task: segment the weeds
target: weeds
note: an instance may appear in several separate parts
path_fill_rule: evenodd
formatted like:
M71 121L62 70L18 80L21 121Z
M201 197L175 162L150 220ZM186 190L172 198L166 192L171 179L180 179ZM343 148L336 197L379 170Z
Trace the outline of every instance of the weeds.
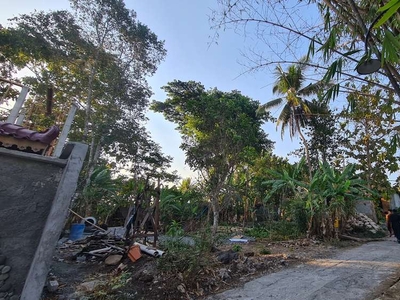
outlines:
M243 248L239 245L233 245L232 247L232 251L236 252L240 252L242 249Z
M271 250L268 249L264 247L264 248L261 249L259 253L262 255L267 255L272 253Z

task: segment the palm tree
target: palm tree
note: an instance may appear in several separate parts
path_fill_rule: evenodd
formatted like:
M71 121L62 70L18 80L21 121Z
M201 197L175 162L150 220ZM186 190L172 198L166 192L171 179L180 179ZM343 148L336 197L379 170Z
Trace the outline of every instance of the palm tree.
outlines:
M291 139L298 133L304 145L306 158L309 170L310 179L312 176L312 171L311 164L307 142L301 131L301 128L306 126L307 118L309 118L317 109L316 105L303 98L315 94L322 88L323 83L319 82L303 87L304 81L304 71L307 66L307 60L304 58L297 63L290 66L285 72L279 64L277 67L275 72L277 79L273 88L273 93L284 96L270 101L260 106L257 113L262 113L284 104L284 106L277 120L277 128L281 123L281 136L282 140L286 128L288 128Z

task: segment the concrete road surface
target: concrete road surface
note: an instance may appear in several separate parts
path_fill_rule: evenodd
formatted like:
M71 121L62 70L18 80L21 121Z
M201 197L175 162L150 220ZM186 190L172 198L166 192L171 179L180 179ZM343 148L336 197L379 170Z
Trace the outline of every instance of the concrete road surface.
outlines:
M393 282L400 272L400 245L391 238L385 241L368 243L356 248L344 250L330 259L317 259L293 268L286 269L279 272L267 275L251 281L240 287L209 297L208 300L229 299L252 300L260 299L299 300L358 300L373 299L377 292L389 281ZM400 299L400 294L397 298L392 299Z

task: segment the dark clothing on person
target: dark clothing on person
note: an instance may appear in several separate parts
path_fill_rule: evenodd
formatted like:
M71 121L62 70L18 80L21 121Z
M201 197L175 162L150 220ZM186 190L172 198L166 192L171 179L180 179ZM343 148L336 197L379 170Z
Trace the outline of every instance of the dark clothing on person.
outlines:
M398 242L400 243L400 216L397 212L393 212L395 213L390 214L388 222L389 230L391 232L393 232L396 237Z

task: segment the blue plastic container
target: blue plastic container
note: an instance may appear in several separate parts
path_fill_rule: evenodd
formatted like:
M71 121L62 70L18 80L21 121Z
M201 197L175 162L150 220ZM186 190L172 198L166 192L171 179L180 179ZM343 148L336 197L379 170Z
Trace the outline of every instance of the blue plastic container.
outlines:
M71 225L69 238L70 240L75 241L81 239L82 239L85 227L85 224L84 224L75 223Z

